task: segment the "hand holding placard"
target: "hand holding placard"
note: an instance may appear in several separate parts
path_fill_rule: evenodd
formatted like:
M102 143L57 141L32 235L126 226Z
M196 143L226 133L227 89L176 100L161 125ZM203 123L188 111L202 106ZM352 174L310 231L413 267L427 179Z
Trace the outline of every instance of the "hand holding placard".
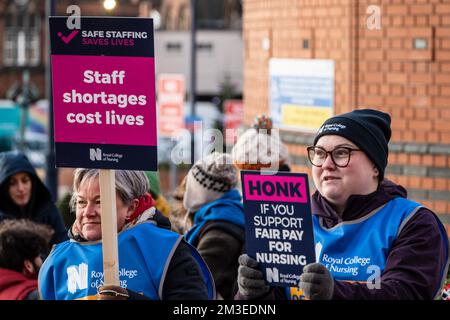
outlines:
M81 17L81 30L67 43L56 35L60 33L67 34L66 17L51 17L50 22L53 105L55 128L56 165L64 167L90 167L112 169L157 170L157 154L154 39L151 19L141 18ZM117 154L121 157L109 158L108 154Z
M257 261L253 259L246 254L242 254L238 260L239 264L238 273L238 282L239 292L248 299L254 299L258 298L262 296L268 292L270 288L266 281L262 272L258 269L258 265Z
M68 167L101 168L99 176L102 208L101 219L104 285L120 285L118 267L117 218L115 173L109 169L130 170L153 170L157 169L156 128L156 109L155 98L153 26L151 19L141 18L113 18L83 17L77 28L84 30L71 33L70 37L63 38L61 30L66 30L66 17L50 17L50 25L53 105L55 128L56 166ZM104 37L111 38L109 42L98 43L86 41L91 37Z
M307 178L306 174L280 173L269 175L253 171L241 171L241 176L244 204L244 209L246 217L246 238L247 254L252 257L270 285L293 287L297 287L300 279L300 275L304 266L315 261L314 242L311 211Z
M300 287L303 291L306 298L312 300L328 300L332 298L334 289L334 281L332 276L328 269L323 265L319 263L311 263L304 267L303 272L300 278Z

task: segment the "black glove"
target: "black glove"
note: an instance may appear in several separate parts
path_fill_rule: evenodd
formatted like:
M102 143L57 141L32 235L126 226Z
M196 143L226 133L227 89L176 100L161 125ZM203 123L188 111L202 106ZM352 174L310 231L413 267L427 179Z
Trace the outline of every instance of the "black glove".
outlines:
M253 259L246 254L242 254L244 255L239 256L238 263L239 261L238 276L238 285L240 294L241 294L249 299L255 299L264 295L271 289L264 278L264 274L258 269L258 265L257 261Z
M97 300L152 300L142 294L136 292L129 289L126 289L119 286L113 285L103 285L98 288Z
M300 277L300 283L299 287L302 289L304 294L307 299L316 300L329 300L332 298L334 289L334 281L332 276L328 270L325 266L319 263L312 263L305 266L303 270L303 273Z
M98 288L97 299L98 300L128 300L130 296L127 289L114 285L103 285Z

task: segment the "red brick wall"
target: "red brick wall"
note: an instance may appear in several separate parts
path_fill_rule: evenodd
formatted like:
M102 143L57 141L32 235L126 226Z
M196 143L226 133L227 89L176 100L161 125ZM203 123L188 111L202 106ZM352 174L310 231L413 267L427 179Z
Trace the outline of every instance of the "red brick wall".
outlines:
M358 29L358 105L374 107L380 106L384 110L392 114L393 142L408 143L412 142L427 146L434 144L450 146L450 86L450 3L446 1L407 1L395 0L387 4L383 1L367 1L359 1L359 16L363 18L368 5L378 4L382 11L382 28L378 31L369 30L362 25ZM435 170L439 168L446 169L450 168L450 154L434 153L400 152L391 154L388 162L392 165L421 167ZM387 176L411 189L422 190L431 195L441 191L444 196L450 191L450 178L446 177L391 174ZM438 213L447 222L450 211L450 198L444 199L431 196L427 198L417 199ZM418 50L413 48L413 40L416 36L428 41L428 50Z
M362 25L358 30L359 42L358 63L358 104L368 106L381 106L385 110L395 115L392 125L394 141L413 141L423 143L450 143L450 126L446 125L450 117L450 20L446 20L450 15L450 3L441 1L406 1L412 4L406 5L400 0L391 1L392 4L386 5L384 1L365 0L359 1L360 5L359 9L360 17L364 17L367 6L378 3L382 11L382 27L380 31L369 30ZM414 50L412 46L414 37L420 37L428 40L429 50Z
M286 58L303 58L334 59L336 63L336 108L337 112L349 109L352 97L349 93L351 83L350 62L352 42L350 35L353 31L349 28L351 7L347 4L343 7L342 3L349 3L353 1L313 0L286 0L282 1L272 0L261 1L257 0L243 1L244 9L244 26L245 58L244 87L246 108L245 113L245 122L250 123L256 114L268 111L268 98L267 94L268 82L268 62L271 57ZM270 47L267 51L263 49L262 43L265 38L270 40ZM310 49L303 49L303 39L308 39L310 43Z
M410 192L411 198L420 201L439 214L440 219L446 222L450 234L450 116L450 2L443 0L360 0L358 8L353 0L248 0L244 2L244 30L245 52L244 90L245 122L249 125L257 114L268 112L268 63L270 58L294 58L333 59L335 63L335 114L342 113L357 107L377 108L391 114L393 132L387 177L405 186ZM305 144L297 144L292 137L303 134L284 131L284 138L293 156L296 170L311 172L306 162ZM370 5L377 5L381 10L381 30L368 30L367 21L370 15L366 11ZM422 50L413 49L413 40L416 36L428 41L428 49ZM261 43L265 37L270 39L270 50L264 50ZM309 38L311 48L302 50L302 41Z

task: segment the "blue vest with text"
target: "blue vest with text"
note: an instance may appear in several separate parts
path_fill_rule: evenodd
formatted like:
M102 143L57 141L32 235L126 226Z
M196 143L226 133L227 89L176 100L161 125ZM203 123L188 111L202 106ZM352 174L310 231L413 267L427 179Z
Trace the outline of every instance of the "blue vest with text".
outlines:
M149 222L144 222L118 234L119 262L119 270L120 286L142 294L151 299L158 300L162 299L163 284L171 258L182 237L174 232L160 228ZM55 246L41 268L38 281L41 298L47 300L95 299L98 287L103 284L103 262L101 241L81 243L70 241L66 241ZM190 251L201 267L210 298L215 297L214 284L210 273L206 265L196 250L192 246Z
M403 227L421 206L420 204L407 199L398 197L392 200L380 208L362 218L351 221L340 223L333 227L328 229L322 226L322 221L317 215L313 215L313 221L316 255L316 261L326 266L335 280L367 282L370 276L379 275L384 271L386 260L394 242L397 238ZM302 292L297 288L288 288L287 292L290 299L304 299Z

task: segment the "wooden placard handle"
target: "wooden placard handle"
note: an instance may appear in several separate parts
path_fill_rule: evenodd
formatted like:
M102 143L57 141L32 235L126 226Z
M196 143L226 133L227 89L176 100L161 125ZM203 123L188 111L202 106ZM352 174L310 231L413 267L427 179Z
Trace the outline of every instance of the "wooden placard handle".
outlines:
M117 235L117 216L116 199L115 176L115 171L108 169L100 169L99 172L100 192L101 210L102 245L103 259L104 285L120 285L119 274L118 244Z

